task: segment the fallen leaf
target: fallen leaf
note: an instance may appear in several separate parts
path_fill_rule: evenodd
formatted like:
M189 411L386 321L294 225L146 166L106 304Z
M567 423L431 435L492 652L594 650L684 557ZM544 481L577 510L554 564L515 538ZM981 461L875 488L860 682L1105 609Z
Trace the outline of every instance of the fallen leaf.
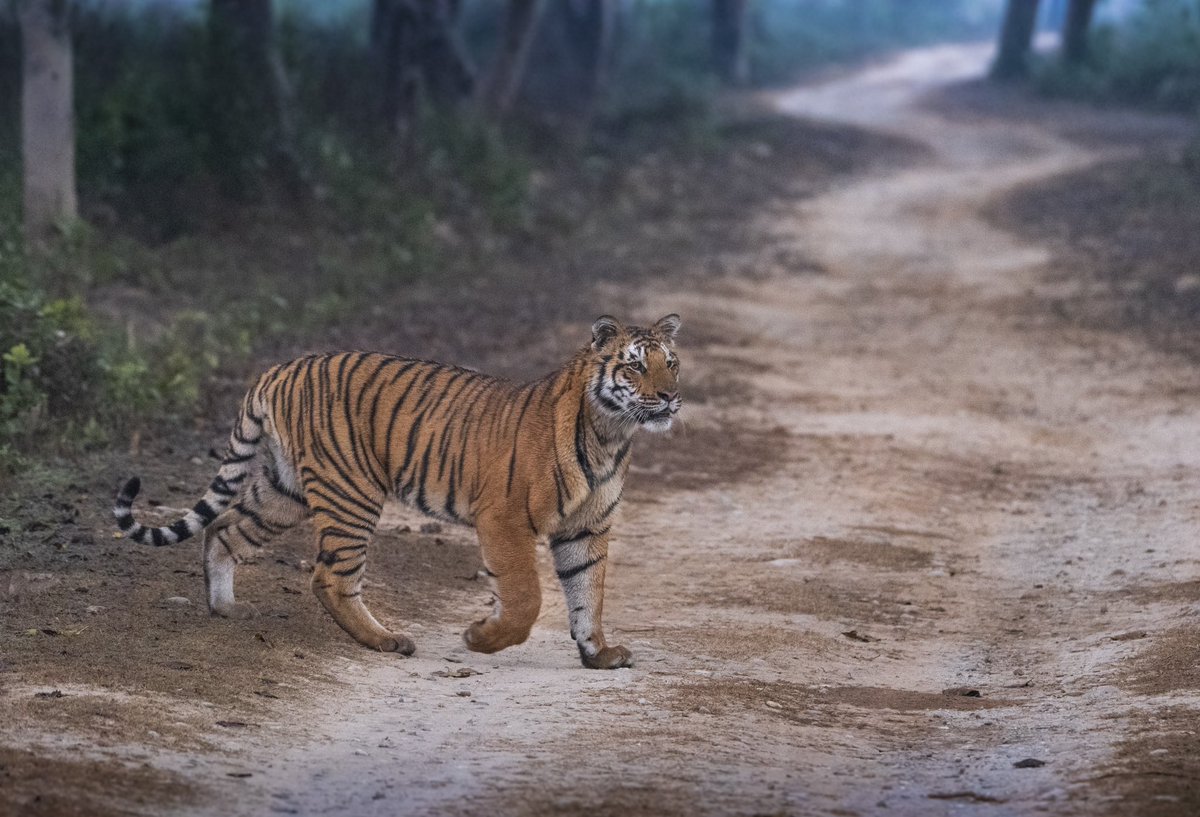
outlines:
M843 636L851 640L865 643L878 641L879 639L865 634L861 634L856 630L852 630L841 633Z

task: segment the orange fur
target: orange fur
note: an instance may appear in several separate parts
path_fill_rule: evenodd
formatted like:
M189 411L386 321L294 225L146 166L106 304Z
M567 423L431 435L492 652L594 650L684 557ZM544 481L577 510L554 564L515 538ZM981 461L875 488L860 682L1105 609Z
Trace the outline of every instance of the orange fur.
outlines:
M309 516L314 520L318 546L312 588L334 619L356 640L374 649L412 653L413 641L380 625L362 603L361 590L367 547L385 498L393 495L436 517L475 527L497 599L492 616L472 624L463 635L469 649L490 653L526 640L541 603L535 556L537 542L549 542L568 603L571 628L585 667L626 667L633 661L627 648L607 645L601 623L607 542L630 459L631 438L638 428L666 429L679 407L674 339L679 317L670 315L649 328L625 327L605 315L593 325L593 339L558 371L532 383L518 384L452 366L373 353L316 354L269 369L246 395L221 472L188 517L162 529L143 528L134 521L130 507L138 485L132 480L118 499L115 512L123 529L135 540L167 545L205 529L205 573L211 610L220 615L248 615L252 610L233 601L233 568L282 531Z

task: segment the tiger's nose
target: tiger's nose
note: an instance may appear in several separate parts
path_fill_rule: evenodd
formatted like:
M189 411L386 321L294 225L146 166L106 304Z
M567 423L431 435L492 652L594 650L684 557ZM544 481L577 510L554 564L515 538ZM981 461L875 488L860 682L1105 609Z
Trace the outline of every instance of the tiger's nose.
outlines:
M659 391L657 395L662 401L667 402L671 402L675 400L678 396L678 391L670 392Z

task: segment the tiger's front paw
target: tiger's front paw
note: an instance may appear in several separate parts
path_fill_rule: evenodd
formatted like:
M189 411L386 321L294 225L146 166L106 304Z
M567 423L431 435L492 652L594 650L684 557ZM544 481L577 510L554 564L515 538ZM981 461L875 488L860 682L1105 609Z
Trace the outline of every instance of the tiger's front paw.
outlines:
M252 604L245 602L234 602L212 607L209 610L212 615L235 620L246 620L257 618L260 614L256 607Z
M604 647L593 655L588 655L584 648L580 645L580 655L583 666L592 669L615 669L633 666L633 657L631 651L623 646L617 645Z
M380 652L395 652L405 657L413 655L416 650L416 644L409 638L401 634L390 634L392 635L380 639L378 644L372 646Z

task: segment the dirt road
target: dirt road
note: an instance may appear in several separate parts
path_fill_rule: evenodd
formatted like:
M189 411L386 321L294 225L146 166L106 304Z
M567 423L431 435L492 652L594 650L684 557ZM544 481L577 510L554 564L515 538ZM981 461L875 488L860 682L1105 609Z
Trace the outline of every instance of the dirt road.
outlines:
M252 716L150 700L184 735L172 748L128 734L107 743L109 755L170 772L195 786L175 802L184 814L989 814L1196 814L1200 807L1196 783L1200 566L1194 533L1200 514L1200 372L1129 337L1060 326L1046 304L1064 284L1047 282L1048 251L988 226L977 213L989 200L1019 185L1091 163L1104 156L1032 125L947 117L920 105L923 92L982 72L988 54L979 48L945 46L781 97L788 113L884 130L928 145L929 155L913 167L881 167L817 198L783 202L761 216L775 246L813 260L807 267L642 294L644 316L678 310L684 317L686 424L672 439L642 446L614 548L605 613L611 638L636 650L636 668L608 673L579 670L549 563L544 564L546 606L529 643L493 657L466 653L458 634L487 598L481 588L367 587L380 614L408 624L420 651L412 660L347 649L323 679L275 696ZM449 530L416 557L469 576L477 563L469 533ZM384 544L423 521L398 511L385 520ZM157 813L153 792L124 804L134 812ZM197 618L197 627L251 627ZM69 749L69 734L39 739ZM198 736L197 722L227 724Z

